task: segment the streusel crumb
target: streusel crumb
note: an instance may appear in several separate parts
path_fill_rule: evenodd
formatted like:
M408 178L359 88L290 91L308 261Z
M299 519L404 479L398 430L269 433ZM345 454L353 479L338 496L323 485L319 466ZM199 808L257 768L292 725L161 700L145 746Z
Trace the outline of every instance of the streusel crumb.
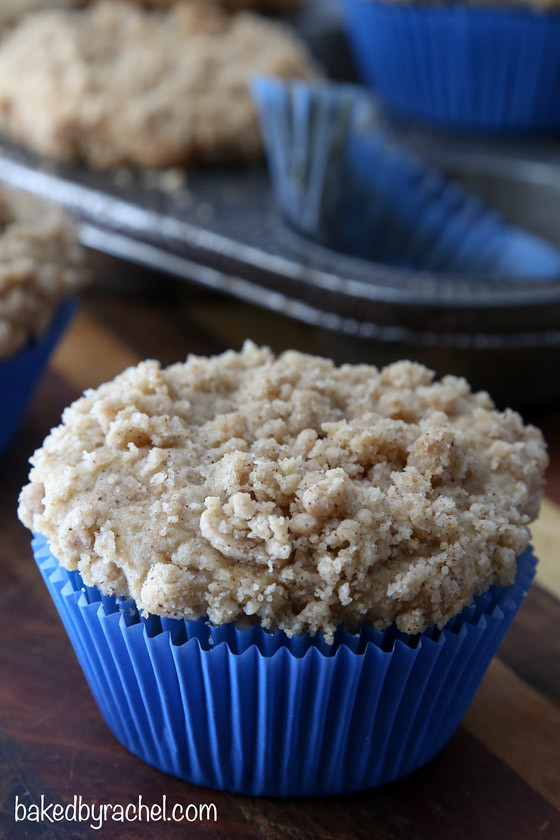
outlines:
M205 2L216 4L229 11L237 11L247 9L252 9L264 12L281 12L293 10L299 6L304 0L205 0ZM135 3L146 8L157 9L168 9L181 0L126 0L129 2ZM96 2L96 0L89 0L89 2ZM191 0L191 2L196 2L196 0Z
M0 0L0 32L14 26L26 15L47 9L70 9L83 5L84 0Z
M433 373L417 363L400 362L379 370L367 365L337 367L329 360L289 351L278 357L247 342L241 353L229 352L212 359L192 357L163 371L157 361L144 362L75 402L32 459L31 483L22 491L19 514L26 526L50 539L53 553L67 569L79 569L86 583L108 593L133 596L140 608L159 615L194 619L207 614L215 624L250 618L270 629L283 628L289 635L322 632L329 641L338 624L353 630L364 620L382 629L394 622L405 632L418 633L434 623L443 625L477 594L494 584L509 584L514 578L516 559L529 543L528 523L537 516L547 458L542 434L512 411L498 412L486 393L472 394L465 380L451 376L435 382Z
M2 190L0 194L0 361L18 352L30 339L40 337L52 319L55 309L62 299L75 293L83 284L85 278L82 253L75 225L63 210L24 193Z
M318 72L304 44L285 25L245 12L231 16L207 1L178 3L168 12L145 11L125 2L107 0L82 11L49 11L26 18L0 45L0 131L40 153L64 160L84 159L98 169L130 165L152 168L193 165L202 161L253 160L262 153L260 129L249 86L252 76L260 74L284 77L314 78Z

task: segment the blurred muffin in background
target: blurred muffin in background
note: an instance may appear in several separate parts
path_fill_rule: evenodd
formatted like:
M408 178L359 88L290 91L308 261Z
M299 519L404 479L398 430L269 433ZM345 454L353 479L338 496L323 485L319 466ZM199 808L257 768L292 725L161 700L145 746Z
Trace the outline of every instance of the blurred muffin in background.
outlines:
M167 12L144 11L126 2L104 1L84 11L49 11L28 17L0 45L0 131L40 153L64 160L82 159L100 169L123 165L158 167L195 164L205 161L247 161L261 156L262 144L256 111L248 87L254 74L314 79L319 73L305 45L287 27L247 12L231 16L208 2L180 2Z
M292 10L303 4L304 0L206 0L209 4L213 3L220 6L225 9L233 11L238 11L244 9L252 9L265 12L280 12ZM170 8L176 4L179 0L127 0L147 8L158 9L166 9ZM96 0L90 0L90 2L96 2Z
M0 455L9 445L50 354L71 318L75 307L73 297L85 281L83 253L79 243L76 227L64 211L43 201L22 193L2 190L0 194L0 398L2 406L0 413Z
M49 9L68 9L78 7L84 4L84 0L0 0L0 32L15 25L26 15L34 12L43 11Z
M51 321L55 310L61 300L75 293L81 286L84 280L82 248L79 244L75 225L63 210L25 193L2 189L0 193L0 362L17 353L28 341L40 338Z
M560 5L557 0L474 0L467 2L392 0L343 0L348 31L363 75L395 115L459 131L527 133L556 131L560 126Z

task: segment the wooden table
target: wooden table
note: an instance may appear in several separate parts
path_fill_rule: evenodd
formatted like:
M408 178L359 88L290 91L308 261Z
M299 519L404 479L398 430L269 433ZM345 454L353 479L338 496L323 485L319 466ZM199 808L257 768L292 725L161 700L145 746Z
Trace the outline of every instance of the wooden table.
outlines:
M271 838L342 840L554 840L560 837L560 570L557 555L560 525L560 410L532 418L542 425L550 443L552 460L548 496L535 536L541 563L538 579L507 636L459 730L448 747L426 768L399 782L355 795L316 801L270 801L231 796L191 786L148 767L120 746L102 721L31 555L28 534L16 519L17 495L27 475L26 459L60 417L61 410L86 387L94 386L144 357L157 356L166 364L185 358L186 352L213 353L238 344L246 334L279 350L292 345L305 350L317 350L309 330L247 306L193 292L180 296L161 279L159 293L149 299L113 294L107 289L89 293L81 312L53 360L11 454L1 463L0 512L0 739L1 789L0 838L68 838ZM159 803L164 793L170 803L215 803L218 822L167 824L108 823L98 832L85 825L14 823L15 794L23 801L69 802L76 793L87 802L129 804L142 795L146 804Z

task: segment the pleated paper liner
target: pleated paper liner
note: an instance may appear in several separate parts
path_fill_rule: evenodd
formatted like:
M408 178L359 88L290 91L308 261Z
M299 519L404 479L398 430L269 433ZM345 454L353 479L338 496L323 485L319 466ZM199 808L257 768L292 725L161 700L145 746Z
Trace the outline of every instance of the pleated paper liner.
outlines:
M560 275L560 252L541 238L507 224L500 215L404 150L389 144L375 129L369 96L363 88L327 83L286 82L261 77L253 82L253 93L258 107L275 198L286 220L303 235L337 251L404 269L503 279L556 277Z
M243 631L230 624L213 628L203 619L193 622L141 617L131 600L102 596L97 589L85 587L79 574L62 569L42 536L32 541L36 560L63 621L94 696L109 727L124 746L151 765L193 783L237 793L278 797L339 794L379 785L398 778L424 765L444 747L457 727L502 638L531 585L537 562L530 549L519 559L515 583L507 588L489 590L441 630L434 628L419 636L409 637L391 628L383 634L365 626L355 636L340 628L331 647L320 637L287 638L284 633L268 634L258 625Z
M560 13L530 8L529 2L524 9L498 1L494 6L472 4L468 2L401 2L397 0L340 0L352 46L364 79L369 82L389 108L399 116L454 130L477 132L546 132L560 129Z
M36 387L43 373L51 354L75 313L77 303L72 299L68 299L60 305L46 333L39 339L30 342L14 356L0 362L0 396L2 407L0 414L0 456L6 452L15 434Z

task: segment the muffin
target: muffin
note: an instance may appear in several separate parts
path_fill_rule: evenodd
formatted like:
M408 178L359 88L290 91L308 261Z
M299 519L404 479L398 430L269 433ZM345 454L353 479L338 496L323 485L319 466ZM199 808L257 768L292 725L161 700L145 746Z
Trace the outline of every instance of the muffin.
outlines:
M67 9L74 8L84 5L84 0L0 0L0 33L15 25L25 16L31 13L45 10L46 9Z
M72 298L84 281L83 256L74 225L64 211L26 194L2 189L0 195L0 382L3 409L0 424L0 453L4 452L11 440L35 386L51 352L71 317L74 307Z
M231 11L238 11L244 9L253 9L267 13L291 11L299 6L305 0L208 0L208 2L215 3L225 9ZM158 9L168 9L182 0L127 0L147 8ZM98 0L88 0L95 3Z
M197 2L178 3L168 12L145 11L129 3L106 0L83 11L41 12L26 19L0 44L0 131L42 154L67 161L82 159L98 169L132 165L151 168L191 165L205 161L247 161L260 157L262 150L258 122L248 84L254 73L311 78L318 72L305 46L288 27L247 12L231 16L212 4Z
M449 376L439 382L421 365L403 361L380 370L367 365L336 367L331 361L294 352L278 357L247 342L241 353L229 352L212 359L194 357L164 370L156 361L143 362L74 403L31 460L30 482L21 492L19 514L23 523L35 533L35 556L109 727L127 747L157 767L194 782L238 792L273 795L320 795L359 789L391 780L425 763L449 740L532 579L535 561L529 549L528 523L537 516L547 458L541 433L511 411L497 412L486 393L473 394L464 380Z
M343 6L350 39L363 75L394 115L451 130L478 132L534 133L557 130L560 126L560 8L556 0L517 0L494 2L417 2L410 0L344 0Z

